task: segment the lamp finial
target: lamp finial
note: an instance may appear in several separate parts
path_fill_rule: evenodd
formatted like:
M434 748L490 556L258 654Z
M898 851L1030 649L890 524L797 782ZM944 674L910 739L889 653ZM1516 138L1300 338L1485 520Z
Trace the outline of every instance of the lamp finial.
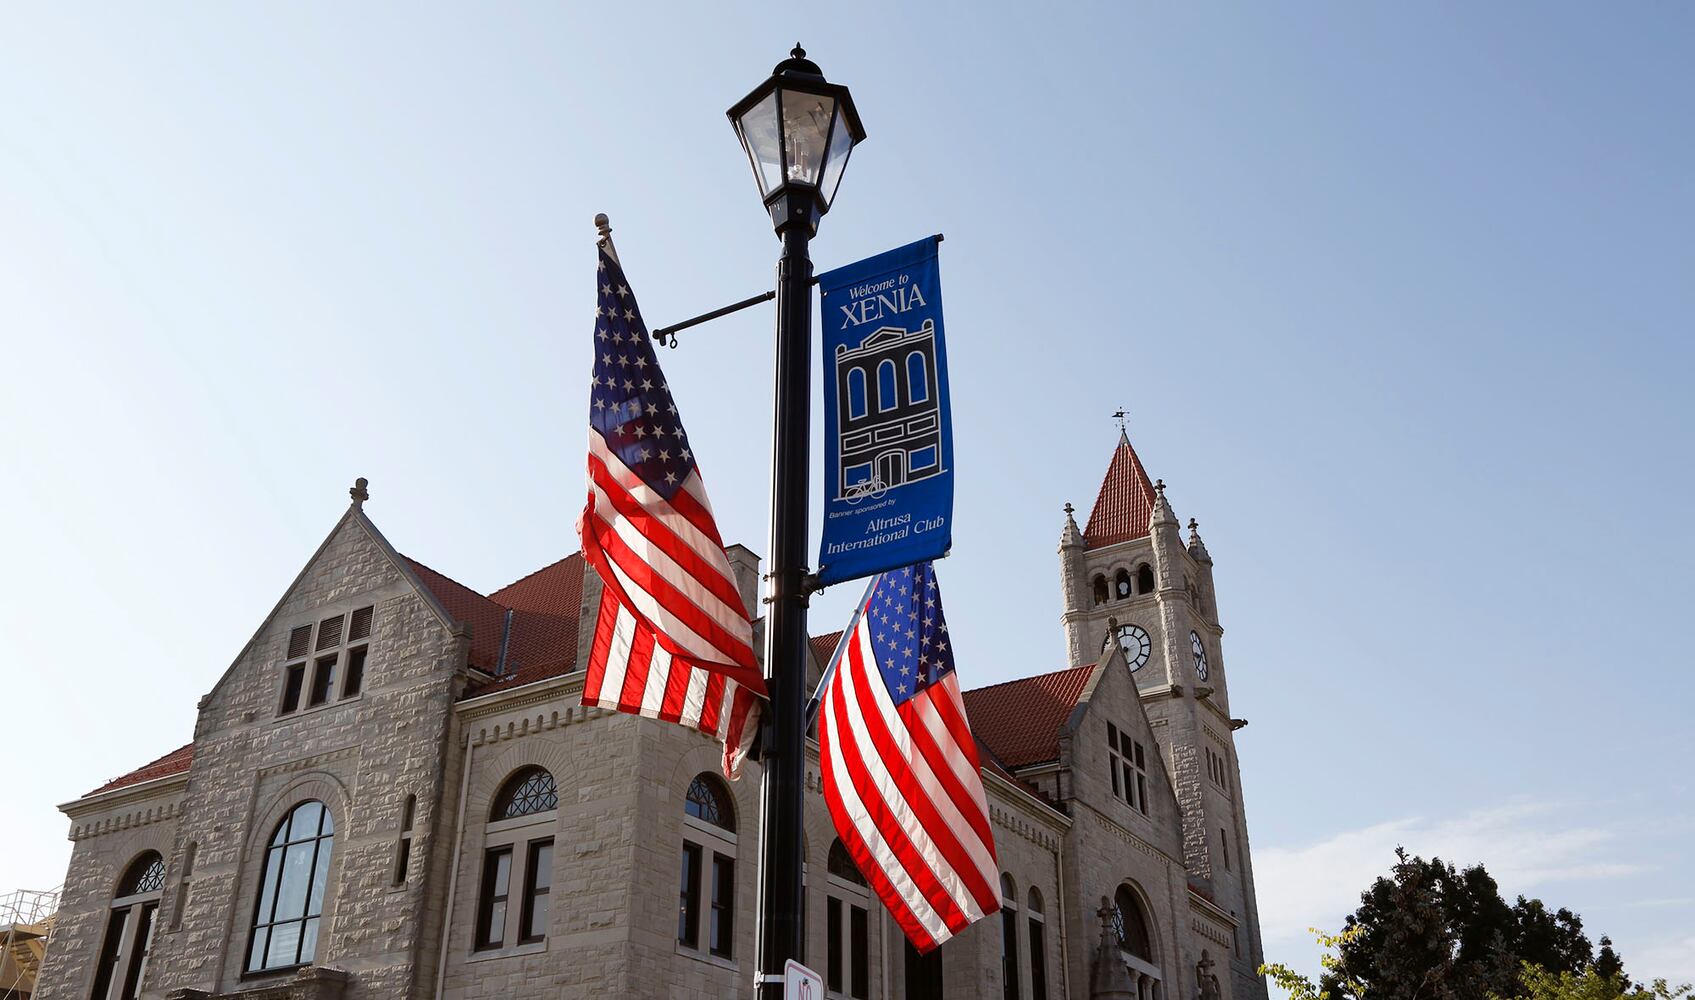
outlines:
M802 59L806 57L806 53L799 42L797 42L791 51L790 56L797 59Z

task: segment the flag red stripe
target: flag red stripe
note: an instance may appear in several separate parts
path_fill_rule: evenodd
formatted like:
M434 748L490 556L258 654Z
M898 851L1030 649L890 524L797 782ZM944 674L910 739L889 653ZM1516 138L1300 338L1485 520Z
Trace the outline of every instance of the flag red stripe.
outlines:
M985 875L963 838L971 833L956 827L951 818L944 815L918 777L897 739L892 724L898 723L915 745L927 742L928 736L905 725L905 719L885 715L885 704L869 686L884 684L881 672L866 666L859 640L849 646L849 658L854 670L853 683L866 733L924 833L943 856L964 890L969 893L983 913L993 912L998 906L998 887L987 884ZM961 814L968 823L980 809L973 801ZM869 646L870 626L866 622L861 634ZM946 790L946 780L937 773L936 780ZM992 845L983 852L993 858ZM981 837L985 845L991 845L993 840ZM934 760L926 759L934 773Z
M616 617L616 607L607 601L607 597L604 593L597 616L594 639L590 655L583 698L585 704L600 702L601 684L605 674L606 660L610 649L611 639Z
M992 834L989 829L987 817L983 815L981 805L959 781L959 777L948 760L946 751L935 742L934 735L918 714L930 710L930 706L924 703L932 701L932 696L944 694L938 683L896 708L915 748L926 760L939 785L982 843L988 845L992 844ZM979 867L973 861L971 867L976 871ZM981 895L974 892L979 898L979 903L984 904Z
M880 865L861 834L853 817L848 814L840 793L826 794L826 802L843 845L908 938L922 954L936 947L936 941ZM825 710L819 717L819 739L824 752L821 756L824 783L827 790L833 790L848 777L837 772L834 750L846 741L835 738L833 716L840 694L833 678Z
M745 610L720 544L714 550L720 565L698 552L646 508L619 483L600 458L591 454L589 462L590 476L608 498L619 515L646 539L739 616L745 619ZM686 496L686 491L679 491L676 497Z
M948 926L956 931L971 921L924 859L898 816L871 777L856 739L843 739L836 745L847 765L848 776L871 819L915 885ZM874 702L867 708L863 685L866 681L863 661L857 641L849 647L847 668L852 670L856 696L871 740L897 790L957 874L960 870L958 845L945 843L952 838L935 836L946 828L925 796L915 786L885 728L881 729ZM838 726L848 727L845 689L834 705Z
M750 646L746 642L731 634L703 613L674 586L626 546L615 531L600 531L585 531L585 543L591 539L598 544L599 553L587 553L593 566L597 554L614 565L661 607L713 647L715 651L730 658L731 662L699 656L677 644L669 635L659 638L673 654L694 660L763 692L764 685ZM618 591L623 604L633 609L640 605L623 592L621 582L613 574L602 572L604 584ZM605 524L594 518L592 523Z
M631 643L628 668L625 675L623 687L618 700L618 709L623 712L639 714L648 676L653 667L654 635L649 628L638 627Z

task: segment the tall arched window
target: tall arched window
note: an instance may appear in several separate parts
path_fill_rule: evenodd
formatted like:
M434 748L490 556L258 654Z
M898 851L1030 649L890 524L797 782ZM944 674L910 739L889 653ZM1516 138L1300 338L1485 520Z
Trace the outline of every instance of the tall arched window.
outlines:
M146 969L165 872L163 860L157 852L148 851L136 858L125 871L116 887L98 965L92 994L93 1000L133 1000L138 994Z
M1131 577L1127 571L1121 569L1116 573L1114 585L1114 595L1116 599L1126 599L1132 595Z
M836 839L831 844L827 858L826 899L827 950L825 976L827 995L861 1000L869 996L869 916L872 906L872 898L865 878L840 840Z
M693 779L685 795L677 941L685 947L725 958L733 957L735 897L736 820L733 798L721 780L704 772Z
M1114 897L1115 911L1114 921L1123 960L1137 984L1137 997L1152 1000L1162 1000L1163 974L1156 961L1150 919L1139 893L1128 885L1120 885Z
M1002 947L1001 952L1003 990L1003 1000L1020 1000L1021 993L1018 962L1018 904L1015 884L1008 874L1002 873L1001 878Z
M914 404L927 402L929 393L927 366L925 356L918 350L909 353L906 359L906 372L908 384L908 402Z
M484 838L484 861L479 894L474 948L484 951L542 944L545 940L550 914L550 894L553 869L553 830L557 822L558 793L554 777L547 769L531 765L509 776L493 799ZM516 921L511 918L511 894L518 886L520 898Z
M267 847L246 967L249 972L284 969L311 964L315 955L335 833L333 818L321 802L309 800L294 807L278 825Z
M896 367L893 361L886 359L878 365L878 411L886 411L896 408L899 404Z
M1139 568L1137 574L1137 594L1151 594L1155 588L1155 578L1153 570L1149 565L1144 563Z
M1093 604L1098 605L1106 603L1109 597L1107 581L1104 576L1098 575L1094 577L1092 586L1093 598Z
M864 369L856 365L848 369L847 377L847 394L850 420L866 417L868 411L866 374Z
M1045 918L1042 895L1033 885L1029 890L1026 906L1029 956L1031 971L1031 1000L1048 1000L1046 977Z

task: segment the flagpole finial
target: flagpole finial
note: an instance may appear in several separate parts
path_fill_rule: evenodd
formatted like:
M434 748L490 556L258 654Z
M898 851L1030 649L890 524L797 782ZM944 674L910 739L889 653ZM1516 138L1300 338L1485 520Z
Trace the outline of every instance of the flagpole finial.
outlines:
M355 507L362 508L363 503L369 498L368 488L368 480L363 477L358 477L349 492Z
M598 232L597 246L601 248L614 262L618 262L618 256L611 239L611 229L609 217L604 213L597 213L593 220Z

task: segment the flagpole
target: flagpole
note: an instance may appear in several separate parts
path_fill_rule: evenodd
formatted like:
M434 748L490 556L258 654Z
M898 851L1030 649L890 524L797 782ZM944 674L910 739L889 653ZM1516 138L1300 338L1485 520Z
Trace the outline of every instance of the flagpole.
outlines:
M810 731L820 710L825 691L838 667L848 645L856 631L865 610L868 599L874 588L879 577L873 576L848 625L839 638L830 660L825 667L805 710L803 730Z

